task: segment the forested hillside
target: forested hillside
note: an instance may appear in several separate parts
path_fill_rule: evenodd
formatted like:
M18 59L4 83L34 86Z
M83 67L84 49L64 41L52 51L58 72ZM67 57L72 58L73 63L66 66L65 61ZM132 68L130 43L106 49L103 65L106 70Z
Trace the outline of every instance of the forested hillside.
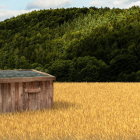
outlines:
M140 81L140 7L133 7L129 9L114 9L89 7L91 8L79 8L59 9L55 9L35 11L25 14L0 22L0 69L35 69L50 73L56 76L58 81L90 81L94 82L109 81Z

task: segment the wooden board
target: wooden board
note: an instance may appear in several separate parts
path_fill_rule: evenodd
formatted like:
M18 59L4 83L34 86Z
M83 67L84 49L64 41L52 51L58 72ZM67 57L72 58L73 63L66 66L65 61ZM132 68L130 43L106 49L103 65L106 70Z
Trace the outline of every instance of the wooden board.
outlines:
M19 83L19 96L18 101L19 105L18 103L19 107L19 110L22 111L23 109L23 83Z
M15 111L19 111L20 110L19 105L19 83L15 83Z
M12 105L10 91L10 84L8 83L4 84L2 84L2 88L1 86L2 92L2 102L3 100L2 104L2 108L3 112L11 112L11 107Z
M28 105L29 107L28 102L28 95L25 91L26 88L28 88L28 83L23 83L23 93L24 91L23 98L23 110L28 110L29 109Z
M46 106L46 102L45 91L46 93L45 81L42 81L42 86L41 99L41 107L43 110Z
M12 112L15 111L15 100L16 94L15 96L16 92L15 87L15 83L11 83L11 110Z
M2 89L2 84L0 84L0 112L2 112L2 90L1 87Z
M51 95L51 89L50 91L51 87L50 89L51 82L49 80L47 83L47 90L48 102L48 106L50 109L51 105L51 97L50 99Z
M54 99L53 95L54 97L53 93L54 95L53 86L53 81L50 81L50 87L49 85L50 89L50 94L49 99L50 97L51 106L52 108L53 102L53 97Z

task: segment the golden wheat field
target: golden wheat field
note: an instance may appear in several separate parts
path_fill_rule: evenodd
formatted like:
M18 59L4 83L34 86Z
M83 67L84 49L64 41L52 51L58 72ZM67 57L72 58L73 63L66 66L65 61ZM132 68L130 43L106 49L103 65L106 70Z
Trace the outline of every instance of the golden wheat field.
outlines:
M54 83L54 105L52 109L48 110L48 109L40 111L16 113L0 114L0 140L93 140L111 140L136 140L140 139L140 83Z

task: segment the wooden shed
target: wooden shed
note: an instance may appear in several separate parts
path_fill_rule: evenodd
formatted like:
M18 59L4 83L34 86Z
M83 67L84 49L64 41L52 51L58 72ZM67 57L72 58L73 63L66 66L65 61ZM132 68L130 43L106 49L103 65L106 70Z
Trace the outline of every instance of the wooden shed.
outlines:
M55 80L55 77L49 74L34 70L0 70L0 112L12 112L28 110L35 110L48 108L52 107L53 103L53 80Z

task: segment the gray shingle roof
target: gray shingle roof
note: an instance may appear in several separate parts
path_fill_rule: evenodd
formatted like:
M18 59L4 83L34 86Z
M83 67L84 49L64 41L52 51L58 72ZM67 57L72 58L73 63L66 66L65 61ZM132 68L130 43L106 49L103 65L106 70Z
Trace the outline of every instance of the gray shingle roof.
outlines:
M47 75L40 73L30 70L0 70L0 78L14 78L23 77L21 78L26 77L47 77L50 75Z

